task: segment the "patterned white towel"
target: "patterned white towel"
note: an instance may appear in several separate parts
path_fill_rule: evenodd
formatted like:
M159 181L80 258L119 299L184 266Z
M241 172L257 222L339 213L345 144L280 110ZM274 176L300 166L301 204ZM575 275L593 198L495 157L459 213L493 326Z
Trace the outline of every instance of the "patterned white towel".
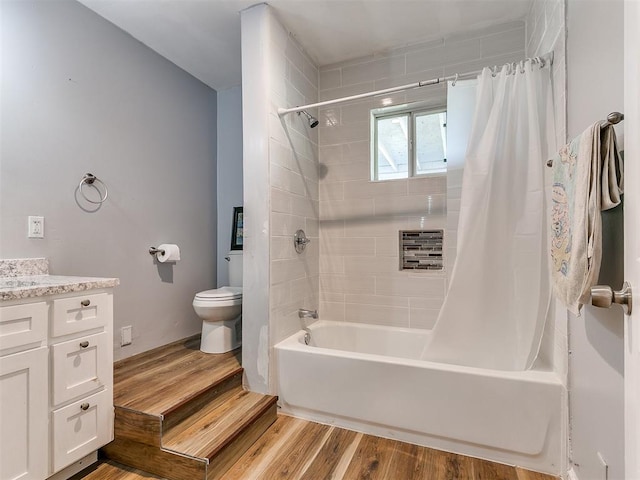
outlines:
M617 146L615 132L612 126L601 128L599 122L586 129L583 133L561 148L553 163L551 267L554 293L572 313L579 314L581 306L589 301L591 287L597 282L602 254L602 227L600 211L615 207L620 203L623 190L623 165Z

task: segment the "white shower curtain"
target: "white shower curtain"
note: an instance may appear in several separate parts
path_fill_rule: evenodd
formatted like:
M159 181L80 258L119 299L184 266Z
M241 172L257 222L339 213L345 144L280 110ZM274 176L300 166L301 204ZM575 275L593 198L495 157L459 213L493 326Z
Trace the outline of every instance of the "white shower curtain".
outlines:
M423 354L424 359L441 362L503 370L523 370L529 368L537 356L550 297L549 276L547 265L544 165L549 154L555 150L553 112L549 69L527 63L518 66L514 74L506 66L494 77L486 67L478 78L475 112L464 164L456 262L450 275L449 288L430 341Z

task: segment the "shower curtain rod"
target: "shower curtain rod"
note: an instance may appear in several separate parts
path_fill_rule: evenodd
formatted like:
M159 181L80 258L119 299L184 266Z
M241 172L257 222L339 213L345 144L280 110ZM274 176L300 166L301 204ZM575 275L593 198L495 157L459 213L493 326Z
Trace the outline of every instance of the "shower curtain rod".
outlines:
M344 97L311 104L289 108L278 108L278 115L281 116L291 113L300 112L312 108L326 106L349 101L362 99L421 87L443 83L449 81L456 81L466 77L478 75L482 70L475 71L436 78L395 87ZM541 64L541 68L553 64L553 51L544 55L531 58L526 58L523 62L528 60ZM505 65L516 65L522 62L513 62Z

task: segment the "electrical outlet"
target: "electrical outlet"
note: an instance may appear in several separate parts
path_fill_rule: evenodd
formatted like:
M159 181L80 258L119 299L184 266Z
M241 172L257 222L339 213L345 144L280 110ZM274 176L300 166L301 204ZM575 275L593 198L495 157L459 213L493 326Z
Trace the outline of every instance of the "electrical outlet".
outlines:
M44 217L40 216L28 216L28 238L44 238Z
M126 326L121 328L121 346L124 346L132 344L132 326Z

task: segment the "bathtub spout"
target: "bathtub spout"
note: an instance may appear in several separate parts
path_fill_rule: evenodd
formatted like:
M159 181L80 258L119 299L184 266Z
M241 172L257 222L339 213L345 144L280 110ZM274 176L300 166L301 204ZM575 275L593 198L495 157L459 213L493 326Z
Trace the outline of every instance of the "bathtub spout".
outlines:
M317 319L318 315L317 310L313 310L303 309L302 308L298 310L298 314L299 318L310 318Z

